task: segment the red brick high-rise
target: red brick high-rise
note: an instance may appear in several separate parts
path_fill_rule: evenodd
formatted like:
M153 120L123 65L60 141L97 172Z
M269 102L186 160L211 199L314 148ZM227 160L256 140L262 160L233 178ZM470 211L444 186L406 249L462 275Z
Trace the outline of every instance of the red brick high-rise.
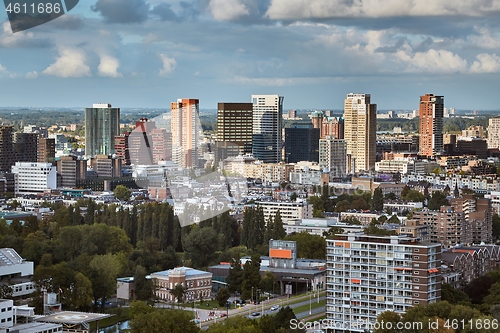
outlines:
M420 155L430 157L441 154L443 150L443 125L444 103L444 96L436 96L432 94L425 94L424 96L420 96L420 105L419 109L420 125L420 138L419 153Z

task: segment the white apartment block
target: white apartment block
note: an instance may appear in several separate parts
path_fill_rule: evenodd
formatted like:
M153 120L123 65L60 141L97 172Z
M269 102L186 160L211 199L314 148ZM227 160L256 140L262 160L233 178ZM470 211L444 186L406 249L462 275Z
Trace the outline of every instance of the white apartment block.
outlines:
M257 163L247 164L244 165L245 171L243 176L246 178L260 179L264 182L275 182L288 181L288 177L287 166L285 163L267 163L255 162ZM293 166L289 166L290 172L293 168Z
M383 173L399 173L403 174L414 173L425 174L430 173L440 166L438 163L431 161L424 160L420 161L409 158L400 158L392 160L383 160L375 163L375 171Z
M310 185L322 185L322 172L317 170L297 170L299 171L294 171L290 172L290 176L289 180L291 184Z
M320 139L319 144L319 165L323 168L327 168L329 172L331 177L337 178L342 177L346 175L347 159L347 145L345 140L338 140L331 136L326 136L326 139Z
M466 188L473 190L479 193L487 194L496 191L500 191L500 184L496 176L484 175L475 175L477 176L456 174L448 175L436 175L432 174L428 175L424 174L409 174L407 175L402 175L401 180L402 183L407 183L410 181L426 181L433 185L447 185L452 189L454 189L456 184L459 189Z
M264 201L256 202L256 206L264 208L263 209L264 216L266 223L271 215L274 219L274 216L279 209L283 223L286 224L291 220L304 219L309 219L313 217L313 205L306 202L288 202L270 201L268 202Z
M335 240L327 239L327 288L326 319L335 332L362 332L371 331L378 315L385 311L392 311L403 314L412 306L423 305L440 301L441 295L441 279L440 275L441 257L441 247L437 244L426 244L420 243L414 238L391 236L372 236L351 233L337 236Z
M57 188L57 174L56 167L49 163L16 162L14 166L12 166L12 172L15 178L15 194L24 193L42 193L48 190Z
M488 148L500 148L500 117L496 118L490 118L489 121L489 125L487 129L488 135Z

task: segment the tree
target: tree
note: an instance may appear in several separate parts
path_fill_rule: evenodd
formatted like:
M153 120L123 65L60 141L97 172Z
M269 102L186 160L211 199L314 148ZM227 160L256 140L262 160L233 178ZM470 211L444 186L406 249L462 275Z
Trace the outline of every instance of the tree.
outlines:
M181 333L197 333L201 331L198 328L195 323L191 321L193 315L188 312L180 310L174 310L164 311L150 307L146 308L143 307L142 311L131 309L131 313L135 313L130 321L130 333L154 333L158 332Z
M290 196L290 200L292 201L296 201L297 197L297 193L296 192L292 192L292 194Z
M289 333L296 332L303 333L306 331L303 329L292 328L290 324L293 319L297 319L292 309L288 306L286 307L282 307L275 316L274 320L273 320L275 332L281 332L281 331Z
M260 254L254 254L249 261L246 262L243 269L243 280L241 288L242 292L241 298L244 300L249 299L253 299L254 297L252 294L252 288L255 292L259 288L261 280L260 271Z
M392 192L388 193L384 196L385 199L390 200L396 200L397 198L396 194Z
M412 202L423 202L425 199L425 195L420 192L416 190L409 190L406 196L405 195L405 200Z
M231 295L228 289L224 287L222 288L220 288L217 292L216 299L220 307L227 305L226 304Z
M281 215L280 210L277 210L276 215L275 213L274 221L272 226L271 239L278 240L284 239L286 235L286 232L283 223Z
M401 193L401 198L406 200L406 196L410 190L410 188L406 185L405 185L402 190Z
M13 289L11 286L4 284L0 286L0 299L9 299L11 298L13 293Z
M449 205L449 203L446 197L446 194L442 192L438 191L434 191L431 197L428 202L428 206L429 210L439 210L441 206L445 206Z
M313 205L313 217L323 217L323 213L325 209L324 206L324 202L322 198L318 196L312 195L307 198L307 201L308 203Z
M500 304L500 282L496 282L498 283L494 283L488 291L488 293L483 299L483 303L488 304L491 306L495 305Z
M146 301L152 299L153 295L153 288L154 288L152 280L147 278L147 273L146 269L142 266L138 265L135 270L134 278L135 290L136 299Z
M441 290L441 300L443 301L447 301L452 304L465 303L471 302L468 296L462 291L458 289L452 287L450 284L446 283L442 283Z
M343 212L347 211L351 209L351 203L347 200L342 200L336 203L334 210L336 212Z
M80 310L88 310L92 301L93 295L92 283L84 274L80 272L76 272L73 281L68 289L63 292L65 298L65 304L69 309Z
M387 221L387 223L394 224L400 224L401 222L397 215L395 214L391 216Z
M203 228L197 228L183 237L184 259L190 259L194 268L198 268L207 267L216 257L216 255L218 236L215 230L211 227L207 227Z
M483 300L489 293L489 290L493 284L494 280L488 276L481 276L472 280L465 286L464 291L469 297L473 304L480 304Z
M226 281L228 284L228 288L231 293L240 292L241 292L241 287L243 280L244 276L243 275L243 271L241 267L240 257L238 255L236 258L232 258L231 261L231 267L229 270L228 277L227 275Z
M343 222L353 225L361 225L361 222L356 218L352 216L350 216L346 218L341 222Z
M496 239L500 238L500 218L498 214L494 214L492 218L492 234L494 239Z
M402 331L400 330L396 330L398 323L402 322L402 318L401 317L398 313L391 311L387 311L380 313L377 317L377 323L380 325L376 325L376 329L372 332L375 333L397 333ZM392 329L388 329L389 326ZM391 324L386 324L389 323Z
M116 279L123 269L125 257L122 255L114 255L109 253L104 255L95 255L89 263L89 266L87 270L88 277L92 283L94 302L95 306L97 305L99 300L101 300L101 308L104 308L105 300L112 296L116 291Z
M171 291L170 291L173 296L177 299L177 303L181 303L183 301L186 290L183 285L178 283L178 285L177 283Z
M384 210L383 209L384 199L382 189L379 187L377 187L374 191L374 192L371 205L373 210L380 211Z
M117 185L113 191L114 196L118 199L122 201L126 201L130 200L131 194L131 193L130 189L123 185Z
M241 316L236 316L238 317L228 318L222 322L218 322L209 326L206 333L262 333L263 331L259 328L259 324L257 321ZM261 318L261 323L263 319L265 316ZM269 333L275 333L273 330Z
M279 289L275 275L270 272L271 271L266 271L264 275L261 279L260 285L260 289L265 292L272 293L274 293L274 291Z
M344 229L340 227L336 226L331 226L328 231L324 231L323 233L323 237L329 238L333 238L335 235L342 234L344 233Z
M326 240L322 236L309 234L307 231L304 231L299 233L288 235L285 240L297 241L297 258L319 259L324 260L326 259Z

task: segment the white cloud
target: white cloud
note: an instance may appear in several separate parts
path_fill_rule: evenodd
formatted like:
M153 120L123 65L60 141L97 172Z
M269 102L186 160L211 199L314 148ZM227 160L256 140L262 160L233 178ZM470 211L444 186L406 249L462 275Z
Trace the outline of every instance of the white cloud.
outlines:
M38 77L38 75L37 71L32 71L28 72L25 76L25 78L29 79L33 79Z
M177 63L175 59L173 58L171 58L164 54L160 54L163 64L163 68L161 70L160 68L159 75L162 76L167 76L171 74L175 70Z
M247 5L243 3L245 1L239 0L210 0L209 7L210 11L214 18L218 21L231 21L250 14L250 11Z
M488 0L456 0L454 1L444 0L354 0L350 1L342 0L272 0L266 15L269 19L284 20L308 19L321 18L319 19L339 18L361 18L366 17L375 18L392 17L415 16L488 16L493 12L500 11L500 2Z
M500 39L495 32L485 27L476 27L477 35L472 35L467 38L467 42L469 42L473 46L477 48L488 49L500 49Z
M0 34L0 46L7 48L30 47L47 47L51 46L51 42L48 39L35 36L32 32L27 32L23 31L15 33L12 32L10 23L7 21L2 24L2 30L3 30Z
M489 54L483 53L476 56L477 60L473 62L470 68L471 73L500 73L500 57L495 54Z
M98 68L98 72L100 76L104 76L116 78L118 77L122 77L122 74L117 71L118 68L120 64L118 59L115 58L111 56L104 54L100 56L100 63Z
M41 73L48 75L52 75L61 77L65 78L72 77L77 77L90 76L91 72L89 66L86 64L87 60L86 54L82 50L67 48L58 50L60 54L56 61Z
M417 52L412 55L406 50L400 50L396 53L396 57L406 65L405 72L416 73L462 73L467 72L467 61L458 55L446 50L436 50L432 49L425 52Z

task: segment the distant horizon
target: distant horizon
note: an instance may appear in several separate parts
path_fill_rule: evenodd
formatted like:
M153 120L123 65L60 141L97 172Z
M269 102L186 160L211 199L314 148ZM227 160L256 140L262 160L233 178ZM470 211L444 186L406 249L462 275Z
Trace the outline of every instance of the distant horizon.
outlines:
M89 108L91 106L0 106L0 110L10 110L14 109L23 110L30 110L34 111L38 109L59 109L73 111L84 111L85 108ZM294 110L300 112L326 111L339 112L343 112L343 109L325 108L288 108L283 110L283 115L289 111ZM120 110L130 111L133 110L164 110L169 113L170 108L158 107L146 107L124 106L117 106L112 103L109 103L114 107L120 108ZM500 109L462 109L454 108L456 112L475 112L473 111L482 112L489 112L500 113ZM419 109L402 109L388 108L386 109L377 109L377 113L381 113L389 111L402 112L408 112ZM199 111L217 111L217 108L202 108L200 107Z

